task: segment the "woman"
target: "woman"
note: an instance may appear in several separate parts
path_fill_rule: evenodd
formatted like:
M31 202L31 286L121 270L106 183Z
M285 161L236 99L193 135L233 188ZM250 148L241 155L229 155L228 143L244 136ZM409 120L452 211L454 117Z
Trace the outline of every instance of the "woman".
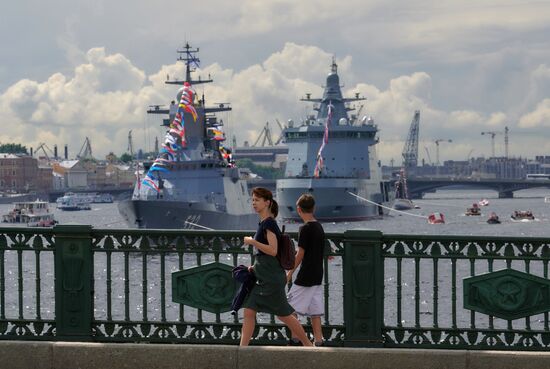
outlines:
M294 336L300 340L304 346L313 346L307 337L303 328L300 323L293 314L294 310L288 303L285 292L286 280L286 274L276 257L278 244L278 238L281 233L275 220L278 213L278 204L273 198L271 191L264 188L253 188L252 193L252 206L261 219L255 237L244 237L244 243L257 249L255 262L252 268L257 279L257 283L243 303L244 313L240 345L247 346L252 336L255 326L256 313L259 311L276 315L292 332Z

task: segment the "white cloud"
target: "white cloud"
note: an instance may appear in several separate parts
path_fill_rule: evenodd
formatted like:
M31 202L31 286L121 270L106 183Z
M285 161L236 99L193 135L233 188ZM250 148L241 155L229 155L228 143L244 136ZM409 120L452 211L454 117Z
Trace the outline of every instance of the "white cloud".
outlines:
M519 123L519 127L523 128L546 127L550 127L550 97L542 101L536 106L535 110L524 115L520 119Z
M9 86L0 96L0 121L10 123L0 134L1 142L19 142L35 147L42 141L51 146L69 143L71 155L75 155L86 137L90 137L95 156L102 157L110 151L120 154L126 151L128 130L132 129L135 146L151 150L154 136L163 136L156 117L146 117L145 111L150 104L167 104L174 98L177 87L163 84L167 77L171 79L184 77L183 63L165 64L148 74L122 53L108 53L105 48L93 48L84 53L85 61L75 67L72 73L54 73L42 82L23 79ZM423 147L428 147L435 158L433 141L438 138L453 139L453 143L440 146L441 160L452 158L462 160L475 148L475 155L489 154L490 148L487 138L480 135L482 131L503 131L505 125L510 126L511 132L526 128L548 126L550 106L550 99L544 99L533 109L519 108L520 123L515 123L507 109L486 112L469 108L445 109L434 103L434 85L441 82L426 71L415 71L390 78L383 84L376 85L369 81L350 54L336 55L344 96L352 96L357 92L368 98L360 115L371 115L380 128L379 156L386 162L393 158L400 161L400 156L414 111L421 110L421 137L420 156L424 157ZM284 122L288 119L299 121L311 112L311 106L298 100L308 91L314 96L321 96L333 54L321 47L288 42L258 63L252 63L241 69L229 68L218 62L209 63L204 61L197 75L207 78L210 74L215 80L214 84L196 86L199 96L204 91L208 104L232 102L233 113L219 115L227 123L226 128L229 137L236 133L239 143L255 140L267 120L275 136L279 132L275 120ZM544 64L539 64L527 73L532 99L544 96L549 78L549 68ZM511 141L511 152L522 152L522 156L538 154L543 145L525 145L526 139L515 137Z

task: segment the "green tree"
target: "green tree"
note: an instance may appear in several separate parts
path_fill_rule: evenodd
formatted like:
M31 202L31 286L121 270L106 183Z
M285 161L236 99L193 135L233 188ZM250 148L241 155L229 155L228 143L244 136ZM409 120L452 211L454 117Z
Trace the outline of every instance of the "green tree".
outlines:
M254 164L251 159L241 159L237 161L237 166L243 168L248 168L254 173L266 179L275 179L282 178L284 174L281 169L277 169L270 167L262 166Z
M4 153L23 154L28 154L27 148L26 147L19 144L12 143L9 143L5 144L0 144L0 153Z
M123 163L128 163L132 161L133 159L132 155L129 154L129 153L125 153L120 156L120 161L125 162Z

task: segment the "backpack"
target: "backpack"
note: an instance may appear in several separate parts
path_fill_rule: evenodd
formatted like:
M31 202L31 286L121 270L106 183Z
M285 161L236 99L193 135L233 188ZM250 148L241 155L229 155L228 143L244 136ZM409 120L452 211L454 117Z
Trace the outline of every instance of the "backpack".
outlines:
M277 252L277 258L281 266L285 270L289 270L294 269L295 262L296 252L295 246L293 241L288 234L285 233L285 225L283 225L280 237L279 244Z

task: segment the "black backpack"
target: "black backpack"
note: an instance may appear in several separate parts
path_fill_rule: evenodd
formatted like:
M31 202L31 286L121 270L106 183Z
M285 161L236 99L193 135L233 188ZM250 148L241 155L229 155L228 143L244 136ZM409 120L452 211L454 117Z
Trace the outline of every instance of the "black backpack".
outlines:
M294 269L295 262L296 252L295 246L293 241L288 234L285 233L285 227L283 224L277 252L277 257L283 269L288 270Z

